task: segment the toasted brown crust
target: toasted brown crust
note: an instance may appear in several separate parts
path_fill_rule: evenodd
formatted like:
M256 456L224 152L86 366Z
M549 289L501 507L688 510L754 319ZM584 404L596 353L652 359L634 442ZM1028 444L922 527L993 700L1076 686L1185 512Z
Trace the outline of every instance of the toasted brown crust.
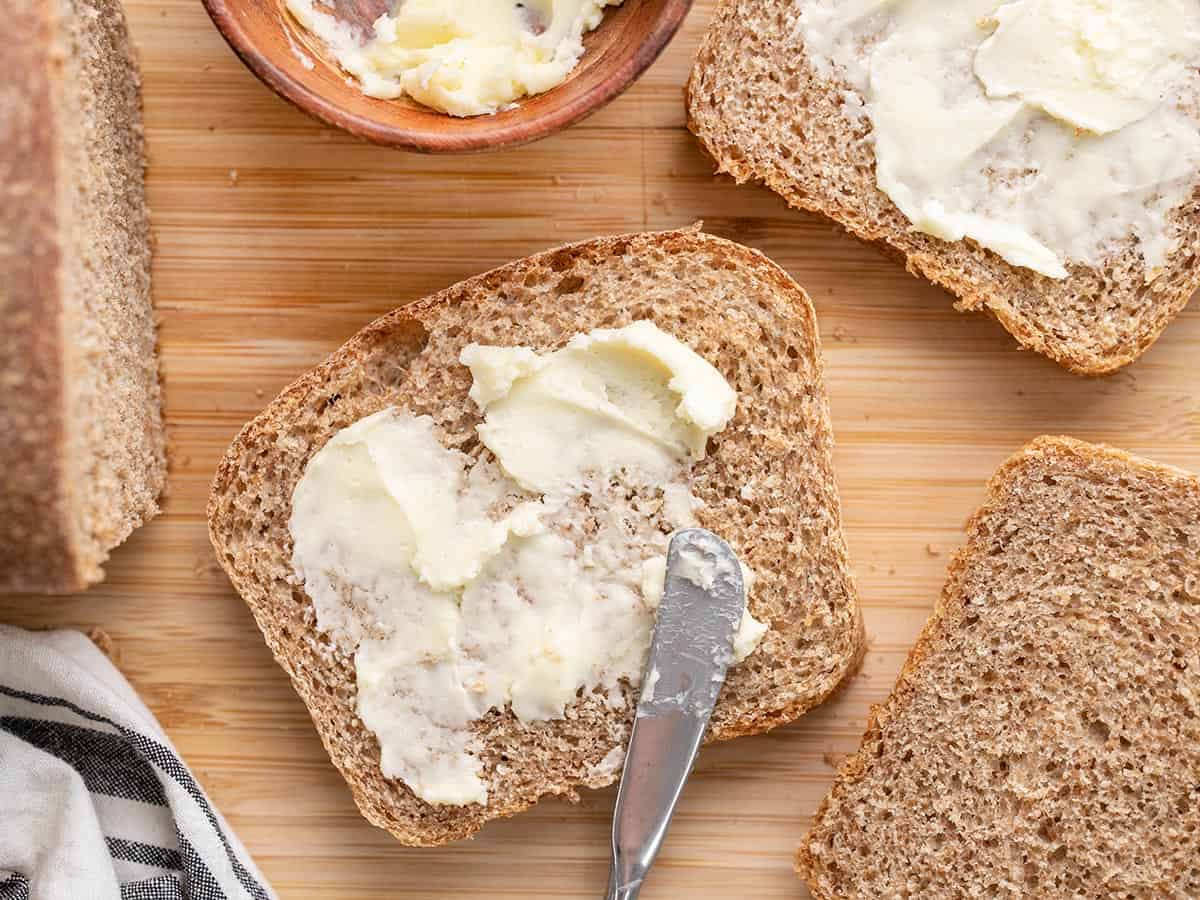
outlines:
M871 707L860 749L843 762L835 782L815 814L813 827L796 850L795 867L817 900L841 900L862 895L851 889L833 890L817 875L824 870L815 850L818 832L825 844L837 826L830 822L832 808L846 800L873 770L883 766L903 767L903 761L880 758L883 732L889 722L911 702L927 664L947 653L966 607L973 571L988 552L988 542L997 520L1003 520L1005 511L1028 501L1021 494L1032 470L1041 478L1082 476L1089 469L1104 470L1117 481L1146 479L1167 492L1187 499L1188 504L1200 509L1200 478L1182 469L1153 462L1112 447L1091 444L1064 436L1041 436L1005 461L990 480L985 501L967 523L968 541L949 562L947 583L904 663L891 693L885 703ZM962 885L978 884L984 872L960 871L953 874ZM1141 824L1128 822L1131 838L1136 841ZM944 731L953 731L954 722L939 723ZM1061 515L1062 509L1051 509L1045 515ZM1040 897L1054 893L1043 885ZM966 751L982 754L985 748L975 747ZM935 891L921 896L944 896ZM949 777L949 773L939 772L937 777Z
M1156 280L1146 285L1141 259L1132 242L1101 270L1072 265L1068 279L1054 280L1012 265L970 241L947 243L916 231L876 185L869 123L865 118L855 124L842 115L842 93L849 85L822 79L813 71L797 23L799 5L757 0L722 0L702 43L687 86L688 125L719 169L739 182L759 182L782 196L791 205L826 217L905 264L909 272L944 287L958 298L958 310L985 312L1001 323L1024 347L1046 355L1075 373L1095 376L1109 374L1135 360L1151 346L1200 285L1200 191L1172 215L1183 237Z
M210 533L219 560L252 610L273 652L307 705L331 759L345 777L364 816L408 845L436 845L472 835L489 819L518 813L548 793L573 795L578 787L610 784L617 773L596 768L600 759L626 735L630 711L615 713L586 698L571 708L572 716L552 723L520 723L508 712L492 711L478 726L490 796L489 806L435 807L418 800L402 783L382 778L377 743L354 713L354 666L316 633L310 600L290 581L290 494L307 460L338 428L392 403L433 418L451 446L470 447L478 417L466 394L471 378L456 361L460 347L475 340L552 349L579 332L647 316L685 339L723 371L742 395L738 414L696 471L695 490L709 506L699 514L703 524L727 536L754 569L768 574L752 599L752 611L773 625L759 652L732 674L712 723L712 736L719 739L760 732L793 719L828 696L862 658L862 622L843 544L814 316L808 299L786 274L755 251L691 230L595 239L519 260L397 310L366 327L323 363L294 382L238 435L218 468L208 508ZM754 470L764 485L755 509L738 497L729 480Z
M143 193L143 156L137 71L119 0L14 0L8 11L13 35L0 48L0 62L19 80L0 95L0 227L0 308L6 323L0 334L0 421L7 431L0 453L5 482L0 497L0 591L70 592L100 580L108 551L157 510L155 500L164 482L165 466L149 288L149 233Z

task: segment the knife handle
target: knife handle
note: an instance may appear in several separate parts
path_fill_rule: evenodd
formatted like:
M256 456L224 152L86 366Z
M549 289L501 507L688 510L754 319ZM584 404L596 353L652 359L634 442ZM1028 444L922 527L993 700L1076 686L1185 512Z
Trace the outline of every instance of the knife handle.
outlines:
M645 877L661 846L687 777L694 763L705 732L708 716L699 716L679 710L635 719L616 803L612 839L613 858L607 900L635 900Z

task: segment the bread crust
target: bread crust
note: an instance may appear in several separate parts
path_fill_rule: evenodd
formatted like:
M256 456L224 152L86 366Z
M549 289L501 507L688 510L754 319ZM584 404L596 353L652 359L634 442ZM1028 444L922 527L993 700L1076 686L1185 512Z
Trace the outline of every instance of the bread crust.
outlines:
M323 742L366 818L408 845L432 846L472 835L488 820L521 812L547 793L573 797L578 787L601 787L614 781L617 773L595 771L595 762L625 733L632 710L602 716L583 699L572 716L539 730L516 722L509 712L492 711L478 727L487 734L484 771L490 776L503 753L527 753L510 767L536 774L493 779L489 806L433 807L417 799L404 784L381 776L377 743L353 711L353 664L318 651L311 605L301 587L290 583L290 536L286 530L292 488L308 458L342 426L393 402L432 415L451 445L468 446L478 416L466 397L470 376L456 363L458 346L477 338L549 349L577 332L646 315L675 330L696 308L625 304L609 292L661 272L652 288L667 293L687 290L688 275L671 275L686 265L705 265L711 278L735 278L759 286L760 298L731 297L730 333L742 328L736 317L753 317L796 331L769 338L791 348L776 365L780 382L795 365L797 383L782 387L781 403L802 403L807 438L812 438L813 509L788 509L787 515L820 520L827 531L793 540L819 556L822 574L808 573L821 596L795 604L766 590L755 614L774 618L765 645L782 654L780 671L731 678L713 721L711 738L722 739L761 732L790 721L826 698L861 661L864 643L861 615L846 556L832 467L828 410L820 380L819 346L811 303L788 275L756 251L691 230L600 238L548 251L490 271L392 312L367 326L322 364L299 378L240 432L217 469L208 506L211 539L221 565L252 610L269 646L308 708ZM828 622L836 648L801 670L786 651L806 622ZM750 414L740 412L756 398L743 395L736 418L705 463L719 473L722 458L755 452L748 443ZM769 432L760 439L765 458L787 460L803 438ZM713 488L714 505L698 514L703 524L729 534L744 527L725 516ZM711 315L684 336L715 345L719 318ZM553 741L561 730L585 749L567 753ZM375 384L377 360L391 358L387 385ZM288 427L315 409L322 418L310 427ZM753 548L741 542L752 563L776 543ZM321 398L353 403L332 415ZM533 740L547 751L538 754L524 746ZM275 473L274 483L262 481L262 470ZM762 704L747 700L757 690ZM266 528L266 537L247 539Z
M722 174L768 187L792 206L822 216L904 265L908 272L943 287L957 297L956 309L985 313L1000 323L1025 348L1046 355L1077 375L1102 376L1117 371L1145 353L1200 286L1200 185L1171 218L1180 228L1182 238L1160 273L1149 285L1133 241L1100 270L1073 264L1068 278L1058 281L1010 264L972 241L945 242L914 230L900 211L876 186L869 122L864 118L855 126L842 115L842 95L850 85L822 79L812 68L795 21L798 6L757 0L721 0L702 42L686 88L688 126Z
M10 36L0 44L0 67L20 78L16 86L0 94L0 183L5 193L0 216L0 314L5 322L0 332L0 369L4 382L0 397L0 418L6 433L0 444L0 468L5 472L5 490L0 492L0 591L41 590L69 592L85 585L74 542L65 487L62 355L58 202L58 112L53 79L63 63L55 5L37 1L18 4L9 19Z
M832 786L815 813L811 829L797 848L794 869L807 884L815 900L843 900L839 895L824 890L817 877L819 863L812 849L816 831L826 818L833 804L861 782L872 765L877 765L873 748L879 745L885 725L896 710L903 707L924 664L938 654L938 647L948 634L956 615L965 609L963 586L972 567L983 550L980 525L1011 503L1009 495L1028 467L1044 461L1054 461L1063 471L1093 463L1108 464L1128 470L1129 475L1158 480L1180 488L1200 500L1200 478L1184 469L1157 463L1110 446L1089 443L1067 436L1044 435L1035 439L1005 461L988 482L985 500L966 523L968 542L950 559L946 584L900 670L895 686L884 703L871 706L860 748L843 762Z

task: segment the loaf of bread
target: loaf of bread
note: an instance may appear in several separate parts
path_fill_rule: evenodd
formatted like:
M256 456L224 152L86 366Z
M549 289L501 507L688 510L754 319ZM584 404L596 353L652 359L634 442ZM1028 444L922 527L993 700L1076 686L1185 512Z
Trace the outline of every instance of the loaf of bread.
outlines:
M118 0L13 0L7 5L9 32L0 49L7 85L0 93L0 308L4 323L0 331L0 420L5 432L0 451L0 591L70 592L100 580L109 551L155 513L166 473L150 284L150 246L143 183L144 161L138 74Z
M1149 281L1133 232L1102 266L1070 265L1068 278L1055 280L1005 262L1000 256L968 240L947 242L918 231L877 185L871 118L845 112L854 88L835 74L823 78L812 63L799 20L809 0L721 0L696 58L687 89L689 126L719 170L742 182L761 182L794 206L826 217L903 262L908 270L956 294L959 310L989 313L1025 347L1048 356L1074 372L1095 376L1113 372L1144 353L1200 286L1200 269L1195 262L1200 246L1200 198L1194 193L1168 217L1180 238L1161 270Z
M238 435L218 468L209 505L210 534L220 562L253 612L269 645L307 706L331 759L347 781L364 816L408 845L434 845L469 836L490 819L520 812L546 794L574 795L579 787L601 787L615 781L620 767L604 763L627 739L634 703L616 709L589 693L570 706L566 719L520 722L509 709L495 709L472 725L484 748L481 758L489 799L487 805L435 806L418 799L403 782L382 776L379 744L357 716L354 660L317 631L312 603L292 574L291 495L309 460L338 430L387 406L431 416L446 445L479 457L479 412L468 396L472 375L458 360L463 347L473 342L557 350L575 334L647 318L683 341L716 367L740 395L736 415L692 470L692 490L706 505L696 514L701 524L726 538L759 576L749 601L751 614L771 626L756 652L731 671L711 724L711 738L722 739L760 732L792 720L827 697L858 664L864 646L861 618L843 542L816 323L809 298L785 273L756 251L691 230L596 239L539 254L468 280L378 319L289 387Z
M844 766L798 854L798 868L818 900L882 898L1200 898L1200 478L1179 470L1066 438L1040 438L1004 464L991 483L987 501L969 523L966 547L953 560L943 596L909 656L890 699L872 712L862 747Z

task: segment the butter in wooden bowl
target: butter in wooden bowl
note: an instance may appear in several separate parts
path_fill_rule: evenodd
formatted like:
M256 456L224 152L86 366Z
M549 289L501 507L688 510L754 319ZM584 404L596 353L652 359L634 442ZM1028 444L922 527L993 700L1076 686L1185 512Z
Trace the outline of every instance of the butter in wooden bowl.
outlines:
M302 26L326 44L338 64L353 77L367 96L391 100L404 96L442 112L462 117L497 113L522 97L542 93L564 82L584 54L583 36L598 27L607 6L619 5L622 0L401 0L393 10L376 18L367 36L322 8L316 0L287 0L287 8Z

